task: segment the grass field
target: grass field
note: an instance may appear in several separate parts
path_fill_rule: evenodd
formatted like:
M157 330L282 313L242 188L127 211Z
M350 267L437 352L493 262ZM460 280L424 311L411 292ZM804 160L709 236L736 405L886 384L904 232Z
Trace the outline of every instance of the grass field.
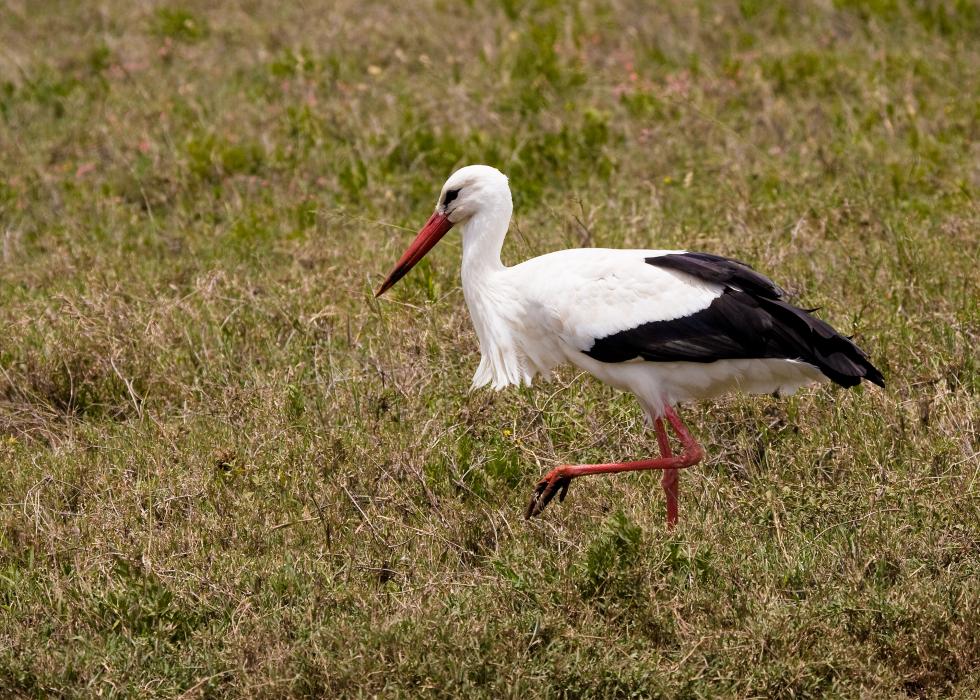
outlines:
M491 2L162 2L13 0L0 5L0 696L369 697L977 697L980 686L980 5L964 1L671 2L506 0ZM634 401L570 370L531 389L467 392L479 355L458 284L459 237L451 237L380 302L371 293L430 211L448 173L469 162L491 163L510 175L517 212L504 253L508 263L567 246L683 247L739 257L769 274L868 350L886 377L887 389L812 389L788 399L734 397L683 408L708 457L681 479L681 527L668 534L656 474L577 481L566 500L528 523L522 513L538 476L557 463L648 457L657 447Z

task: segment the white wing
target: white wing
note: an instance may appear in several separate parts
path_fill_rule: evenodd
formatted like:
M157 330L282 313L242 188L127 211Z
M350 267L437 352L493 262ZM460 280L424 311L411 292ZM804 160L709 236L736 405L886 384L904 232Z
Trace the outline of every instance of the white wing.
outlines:
M525 325L537 327L538 333L554 333L577 350L589 350L597 339L651 322L670 320L690 315L707 307L723 292L723 285L703 281L687 274L650 265L644 259L686 251L597 249L570 249L547 254L527 261L509 269L524 297Z

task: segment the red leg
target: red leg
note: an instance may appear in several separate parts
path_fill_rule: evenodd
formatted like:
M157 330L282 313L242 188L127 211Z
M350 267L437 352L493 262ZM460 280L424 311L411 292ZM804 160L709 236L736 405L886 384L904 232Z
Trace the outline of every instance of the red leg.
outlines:
M664 414L683 445L682 455L672 456L667 434L661 419L654 420L661 457L657 459L601 464L566 465L555 468L538 483L526 512L526 517L532 517L540 513L556 494L562 502L572 479L581 476L643 470L665 470L662 484L667 498L668 516L667 521L670 528L677 522L677 470L689 467L699 462L703 457L703 450L671 407L667 406Z
M666 469L663 474L661 484L665 494L667 510L667 523L668 529L673 529L678 520L678 507L679 473L677 469ZM662 459L673 457L668 436L664 427L662 419L658 418L654 422Z

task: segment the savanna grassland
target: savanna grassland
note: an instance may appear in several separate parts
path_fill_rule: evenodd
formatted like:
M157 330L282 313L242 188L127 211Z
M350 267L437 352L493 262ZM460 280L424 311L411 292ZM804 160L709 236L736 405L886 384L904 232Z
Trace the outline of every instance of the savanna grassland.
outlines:
M498 2L163 2L12 0L0 6L0 696L765 697L976 697L980 692L980 211L980 6L969 1L671 2L505 0ZM493 164L510 175L516 210L505 261L574 246L680 247L736 256L766 272L867 349L886 376L887 390L822 387L787 399L737 397L685 407L683 414L706 448L707 461L681 476L681 527L668 534L656 474L576 481L566 502L527 522L522 514L536 479L554 464L643 457L656 450L636 402L568 369L536 388L467 392L479 356L458 283L459 238L452 235L382 301L371 293L431 210L447 174L470 161Z

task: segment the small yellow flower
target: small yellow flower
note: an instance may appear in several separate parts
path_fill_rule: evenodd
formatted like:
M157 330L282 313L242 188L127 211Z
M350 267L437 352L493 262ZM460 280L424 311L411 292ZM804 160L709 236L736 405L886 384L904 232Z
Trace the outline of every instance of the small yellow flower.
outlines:
M503 431L503 435L506 436L510 436L512 433L513 432L509 429L504 429Z

